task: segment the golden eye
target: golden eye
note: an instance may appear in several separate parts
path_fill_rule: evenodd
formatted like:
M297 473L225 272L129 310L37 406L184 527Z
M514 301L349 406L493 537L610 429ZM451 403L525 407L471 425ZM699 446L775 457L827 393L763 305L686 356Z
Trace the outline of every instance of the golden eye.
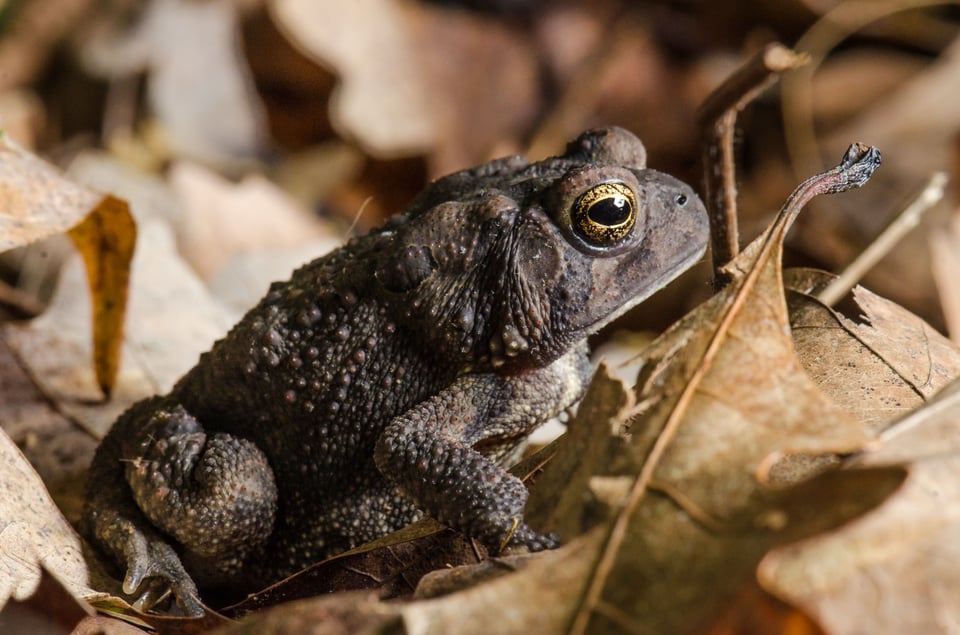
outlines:
M571 211L571 218L574 231L587 241L596 246L606 246L614 244L629 235L636 221L636 204L634 192L623 182L605 182L592 187L576 200Z

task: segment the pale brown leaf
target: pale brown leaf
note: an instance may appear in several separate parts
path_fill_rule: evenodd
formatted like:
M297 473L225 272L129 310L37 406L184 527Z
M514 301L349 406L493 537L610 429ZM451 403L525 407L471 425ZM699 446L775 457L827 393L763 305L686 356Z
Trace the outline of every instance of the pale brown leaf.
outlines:
M293 248L311 240L326 239L330 245L339 244L340 236L331 226L323 224L307 211L296 204L272 183L262 176L252 175L235 184L196 164L181 162L172 167L169 178L171 187L183 205L182 222L179 230L181 252L205 281L213 276L233 257L256 250ZM265 288L252 300L251 305L264 292Z
M854 300L862 315L855 322L816 300L816 293L834 279L830 274L813 270L793 270L786 273L786 283L789 288L791 327L799 358L805 370L823 391L842 407L874 431L882 430L890 421L919 406L960 373L960 350L922 320L899 306L860 287L853 289Z
M854 457L852 463L861 467L910 463L909 477L901 490L880 508L839 531L773 551L761 564L759 576L764 587L813 615L831 633L954 633L960 626L960 551L957 540L960 528L960 406L956 382L935 399L903 418L884 433L881 444Z
M238 8L234 0L214 0L203 2L184 0L156 0L146 4L138 22L127 31L119 33L96 33L84 40L82 50L87 67L100 76L121 77L147 70L148 97L153 113L160 121L168 143L178 156L229 165L257 157L263 150L267 135L261 106L254 92L249 72L239 49Z
M87 570L81 552L79 537L62 516L47 493L42 481L7 435L0 429L0 489L5 493L0 500L0 609L11 598L22 600L32 595L40 581L42 567L51 572L76 596L91 592L87 586Z
M539 87L543 72L535 42L528 32L483 13L453 10L428 3L415 3L396 0L360 0L348 3L323 3L306 0L277 0L270 5L276 23L294 42L325 68L334 69L340 82L331 96L330 118L341 137L355 141L374 157L383 158L422 154L430 157L430 173L435 177L491 158L519 151L520 142L541 115L542 97ZM571 38L562 38L567 46Z
M331 101L331 119L350 138L355 138L379 157L423 153L435 143L438 133L426 77L422 73L412 37L403 18L404 13L401 5L393 0L359 0L347 3L314 2L310 0L277 0L270 5L277 24L299 45L314 57L337 70L342 82Z
M102 194L66 178L54 167L11 142L8 136L0 136L0 251L26 245L37 240L64 232L79 223L104 198Z
M571 612L578 602L603 542L604 531L595 530L560 549L529 560L520 572L495 579L468 590L440 598L418 602L405 608L403 612L403 622L409 632L436 634L456 632L462 635L489 633L491 628L490 615L496 615L496 630L502 633L563 633L568 628ZM537 598L533 602L522 598Z

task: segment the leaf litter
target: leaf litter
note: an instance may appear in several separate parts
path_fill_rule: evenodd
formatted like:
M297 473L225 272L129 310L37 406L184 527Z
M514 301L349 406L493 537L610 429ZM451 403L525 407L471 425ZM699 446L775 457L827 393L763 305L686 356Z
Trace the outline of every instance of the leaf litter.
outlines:
M836 311L815 298L830 278L821 272L786 271L787 307L779 279L781 236L764 250L755 243L729 270L735 282L676 325L645 354L636 392L599 372L566 436L518 468L533 480L529 513L541 526L561 530L568 543L556 552L490 560L437 525L424 524L376 547L321 565L312 574L268 590L232 630L302 629L320 623L333 632L405 627L417 632L570 632L571 625L590 632L708 628L717 613L741 602L760 558L762 586L814 617L827 632L931 632L957 630L954 491L955 467L957 349L924 322L896 304L858 288ZM115 384L99 379L90 365L90 300L66 298L87 293L79 261L69 265L50 311L27 326L4 326L4 339L19 353L6 372L26 368L46 396L29 405L11 392L4 393L3 422L32 459L76 420L99 436L125 402L167 387L232 320L179 260L170 230L143 221L119 378ZM580 21L602 36L610 7L601 7L588 18L567 6L541 22L538 46L557 35L540 80L561 84L565 67L577 76L574 105L547 128L583 128L598 111L607 122L621 68L637 69L619 58L627 48L657 82L657 91L641 90L651 103L673 103L650 133L653 148L683 148L675 133L693 127L682 119L703 92L704 78L668 64L643 22L619 22L623 36L588 66L560 46ZM523 145L517 139L534 138L546 151L567 133L532 135L519 132L537 120L528 59L492 83L455 64L462 85L484 86L483 94L461 91L466 108L439 103L444 69L422 66L424 93L435 116L434 132L418 141L434 169L449 170ZM400 15L393 38L415 36L407 53L412 60L467 40L495 67L507 55L529 55L536 47L508 30L397 3L383 3ZM161 76L144 66L165 139L183 138L227 174L263 150L259 122L232 139L221 125L204 128L195 103L174 89L157 99ZM232 84L233 104L221 100L223 123L254 120L261 105L243 94L244 70L217 20L233 21L259 3L253 0L237 13L226 3L210 4L222 17L206 21L219 64L231 66L220 80ZM867 139L892 116L902 123L927 121L912 95L932 94L948 71L954 56L945 54L941 66L847 130L862 129ZM406 123L387 117L373 127L356 111L338 115L353 118L349 135L380 134L367 140L395 154ZM759 177L743 174L743 192L783 192L785 181L767 158ZM889 128L900 183L916 180L916 165L903 158L903 125ZM149 618L160 631L207 630L222 620L201 623ZM507 113L493 111L486 99L507 92L517 99ZM157 1L143 25L184 3ZM821 228L813 241L833 246L845 233ZM948 300L951 270L943 257L938 282ZM154 54L160 59L174 42L157 30ZM365 590L298 602L291 598L351 588ZM494 34L498 49L484 51L472 33ZM119 69L112 86L130 86L137 71ZM832 530L881 502L903 480L907 481L878 510ZM611 525L624 523L620 545L611 549ZM301 38L316 36L315 22L300 20ZM55 490L55 467L42 468L48 489ZM355 83L367 68L337 69ZM30 421L50 421L37 442ZM231 183L222 182L224 207L230 209ZM380 107L368 84L365 109ZM848 139L843 126L834 126L829 139ZM946 145L920 158L936 164ZM490 113L495 135L474 114ZM417 600L384 603L377 594ZM604 91L596 91L591 75L603 76ZM77 460L64 466L76 481ZM935 244L949 254L948 235ZM109 405L100 398L104 388L113 391ZM64 193L72 186L58 183L49 190ZM612 552L609 568L597 567Z

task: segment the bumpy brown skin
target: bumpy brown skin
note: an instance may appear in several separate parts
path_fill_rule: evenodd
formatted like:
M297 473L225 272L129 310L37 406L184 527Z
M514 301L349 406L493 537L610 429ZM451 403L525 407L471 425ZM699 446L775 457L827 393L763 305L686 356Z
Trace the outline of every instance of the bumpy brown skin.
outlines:
M403 216L298 270L288 282L275 283L265 298L166 395L142 401L123 415L105 438L92 465L84 522L86 533L126 569L125 590L131 594L147 579L146 599L169 587L184 612L199 613L196 587L251 591L322 559L389 533L426 513L468 534L496 551L506 543L540 550L557 542L522 523L526 489L499 464L531 430L578 399L589 377L585 337L656 290L703 255L708 235L706 213L692 189L671 177L645 168L645 152L636 137L618 128L585 132L559 157L532 164L518 157L496 161L438 180L413 202ZM640 217L627 236L611 244L595 245L574 229L570 211L581 193L610 179L627 184L635 194Z

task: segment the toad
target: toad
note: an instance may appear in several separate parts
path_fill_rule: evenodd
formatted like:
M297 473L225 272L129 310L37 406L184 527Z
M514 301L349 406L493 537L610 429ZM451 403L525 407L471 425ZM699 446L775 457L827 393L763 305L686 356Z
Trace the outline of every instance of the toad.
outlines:
M591 375L586 338L669 282L702 257L709 237L705 208L689 185L647 167L644 145L626 130L610 128L588 131L569 144L563 155L532 163L521 157L500 159L438 179L382 227L298 269L288 281L280 282L166 394L140 401L121 416L100 445L92 465L83 521L84 532L125 570L123 589L148 603L171 590L184 613L200 614L197 588L250 591L399 528L427 514L479 541L494 553L508 546L536 550L554 547L558 539L524 524L525 486L505 470L504 463L529 432L578 400Z

